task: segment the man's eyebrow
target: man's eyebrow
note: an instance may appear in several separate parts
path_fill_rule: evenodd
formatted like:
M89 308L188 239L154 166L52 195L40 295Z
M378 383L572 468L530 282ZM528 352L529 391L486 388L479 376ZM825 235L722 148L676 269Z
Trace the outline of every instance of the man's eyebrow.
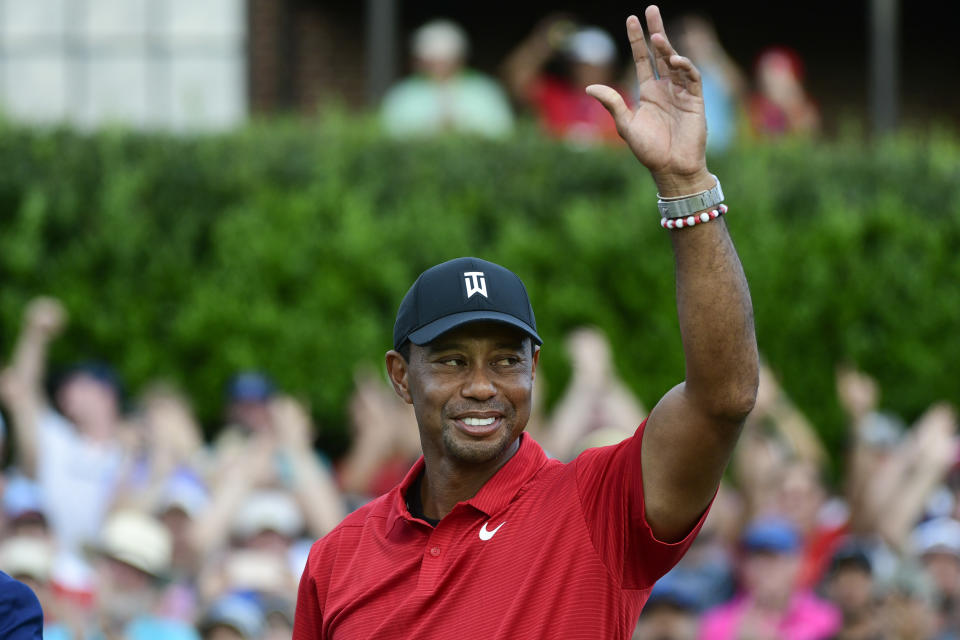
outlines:
M463 349L464 345L452 342L444 342L435 344L431 343L425 346L429 353L435 353Z
M511 341L501 342L495 345L497 349L506 349L518 351L523 351L525 348L525 340L522 339L518 341Z

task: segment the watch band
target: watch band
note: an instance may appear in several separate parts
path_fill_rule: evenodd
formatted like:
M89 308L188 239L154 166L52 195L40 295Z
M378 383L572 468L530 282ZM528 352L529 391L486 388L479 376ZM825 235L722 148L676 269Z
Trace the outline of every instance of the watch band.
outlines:
M662 199L658 193L658 208L662 218L668 219L685 217L695 213L715 208L719 204L723 202L724 198L719 180L714 176L716 183L712 188L696 194L676 198Z

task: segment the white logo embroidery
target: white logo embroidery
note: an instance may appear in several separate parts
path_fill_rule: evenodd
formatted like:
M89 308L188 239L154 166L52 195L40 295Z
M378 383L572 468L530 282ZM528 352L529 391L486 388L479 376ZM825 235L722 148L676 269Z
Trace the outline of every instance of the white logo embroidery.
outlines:
M486 287L484 272L464 272L467 296L468 299L472 297L475 293L479 293L486 298L488 297Z
M485 541L490 540L493 536L506 522L504 521L494 529L491 531L487 530L487 525L489 522L484 524L479 532L479 536L481 540Z

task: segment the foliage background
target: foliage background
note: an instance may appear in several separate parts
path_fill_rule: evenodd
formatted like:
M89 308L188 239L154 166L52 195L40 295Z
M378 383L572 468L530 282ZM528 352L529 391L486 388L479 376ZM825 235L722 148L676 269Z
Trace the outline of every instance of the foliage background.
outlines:
M94 357L117 365L133 393L155 377L175 380L191 395L208 429L216 429L225 381L236 369L252 367L268 370L285 388L308 397L321 426L320 443L336 455L346 444L346 405L358 361L379 365L389 345L396 305L417 274L434 263L465 254L501 262L518 273L528 285L545 345L541 363L551 402L559 396L569 374L562 336L577 325L596 324L611 336L620 372L648 407L683 376L669 241L657 222L652 181L626 150L576 150L525 132L506 143L457 138L415 143L384 140L365 122L332 115L321 122L265 122L225 136L182 138L117 131L23 130L0 123L0 356L8 357L26 301L40 293L56 295L66 303L73 321L52 354L57 365ZM760 348L798 404L812 418L836 455L843 445L844 425L834 394L834 366L843 360L855 363L880 380L884 405L912 419L935 399L960 400L956 375L960 341L955 334L960 311L960 144L945 134L898 137L867 147L852 139L835 143L743 147L709 162L727 194L729 224L752 286Z

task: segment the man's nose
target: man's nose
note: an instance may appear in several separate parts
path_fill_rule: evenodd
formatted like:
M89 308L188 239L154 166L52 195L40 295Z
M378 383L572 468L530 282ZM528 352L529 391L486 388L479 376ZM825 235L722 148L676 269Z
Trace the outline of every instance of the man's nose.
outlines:
M465 397L483 401L488 400L496 395L497 390L490 376L490 372L482 365L477 365L470 370L468 379L465 383L462 388L461 394Z

